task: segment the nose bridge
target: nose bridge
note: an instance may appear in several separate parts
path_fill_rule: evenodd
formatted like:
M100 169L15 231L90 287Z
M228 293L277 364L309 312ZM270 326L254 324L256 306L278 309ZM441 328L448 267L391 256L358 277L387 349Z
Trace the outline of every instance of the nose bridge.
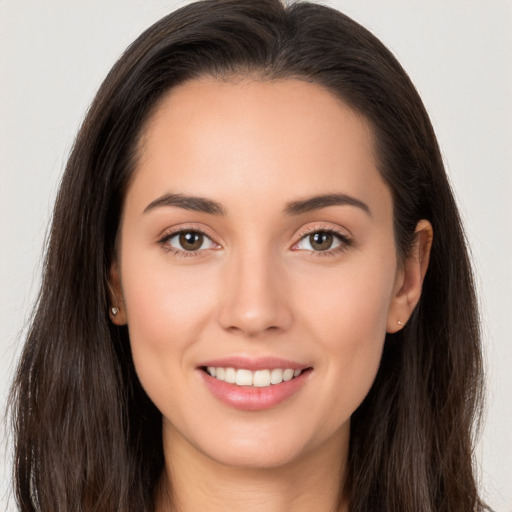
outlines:
M220 306L220 321L224 329L242 332L249 336L255 336L268 330L282 330L288 328L292 319L292 313L285 295L285 277L279 263L279 259L269 248L259 247L249 244L245 247L240 247L232 256L226 266L225 282L226 292Z

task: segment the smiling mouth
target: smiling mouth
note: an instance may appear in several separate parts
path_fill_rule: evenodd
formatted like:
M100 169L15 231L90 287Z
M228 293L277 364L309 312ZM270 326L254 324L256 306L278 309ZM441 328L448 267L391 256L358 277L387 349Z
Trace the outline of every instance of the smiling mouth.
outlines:
M266 369L253 371L246 369L237 369L230 367L217 367L209 366L200 368L217 380L243 387L252 387L263 388L289 381L299 376L311 368L300 369L282 368Z

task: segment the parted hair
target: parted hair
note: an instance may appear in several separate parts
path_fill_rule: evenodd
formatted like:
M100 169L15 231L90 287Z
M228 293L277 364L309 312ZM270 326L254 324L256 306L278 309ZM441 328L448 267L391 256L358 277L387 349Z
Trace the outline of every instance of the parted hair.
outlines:
M347 480L340 483L340 495L347 497L350 512L468 512L488 510L479 497L474 470L473 445L482 403L482 365L478 313L469 258L462 226L429 116L411 81L390 51L371 33L338 10L301 1L286 5L279 0L206 0L184 6L155 23L127 48L103 82L80 128L62 179L47 243L42 284L11 394L12 417L15 434L15 494L21 512L152 512L155 490L164 465L160 414L142 389L133 366L127 329L110 323L108 281L124 197L137 161L137 145L146 122L170 89L193 78L247 76L260 80L301 79L325 88L370 121L379 171L393 195L395 245L401 261L408 257L418 220L429 219L435 231L430 261L420 300L406 327L386 337L381 365L370 392L352 416Z

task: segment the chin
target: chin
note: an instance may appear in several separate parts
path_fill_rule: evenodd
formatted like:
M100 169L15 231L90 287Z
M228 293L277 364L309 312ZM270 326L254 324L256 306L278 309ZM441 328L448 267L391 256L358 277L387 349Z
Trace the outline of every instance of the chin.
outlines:
M224 466L235 467L242 469L251 469L255 470L270 469L277 469L288 465L301 458L302 450L291 446L283 447L269 446L265 447L253 445L237 449L231 445L228 450L218 453L216 449L210 456L215 462Z
M264 427L260 424L258 428L240 424L224 432L211 432L208 437L203 436L195 442L191 440L191 445L209 459L222 466L242 469L263 470L275 469L308 463L312 458L321 457L334 451L344 452L348 448L349 430L349 421L343 428L332 431L325 430L320 427L315 429L302 424L300 429L294 430L284 422L280 425L269 425Z

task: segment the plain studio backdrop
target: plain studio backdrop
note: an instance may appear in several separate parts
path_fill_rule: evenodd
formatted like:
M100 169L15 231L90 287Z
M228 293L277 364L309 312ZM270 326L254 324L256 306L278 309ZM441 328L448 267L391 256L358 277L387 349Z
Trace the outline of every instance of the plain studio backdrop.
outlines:
M484 428L476 453L484 496L497 511L512 512L512 62L512 4L511 0L389 1L331 0L328 5L335 6L370 29L393 51L414 81L430 114L463 217L473 255L480 297L488 378L488 398ZM3 410L32 305L39 287L42 249L58 183L78 127L100 83L119 55L145 28L183 3L170 0L134 1L0 0L0 406ZM2 421L0 433L0 511L13 512L15 508L10 492L11 468L11 443L8 426Z

